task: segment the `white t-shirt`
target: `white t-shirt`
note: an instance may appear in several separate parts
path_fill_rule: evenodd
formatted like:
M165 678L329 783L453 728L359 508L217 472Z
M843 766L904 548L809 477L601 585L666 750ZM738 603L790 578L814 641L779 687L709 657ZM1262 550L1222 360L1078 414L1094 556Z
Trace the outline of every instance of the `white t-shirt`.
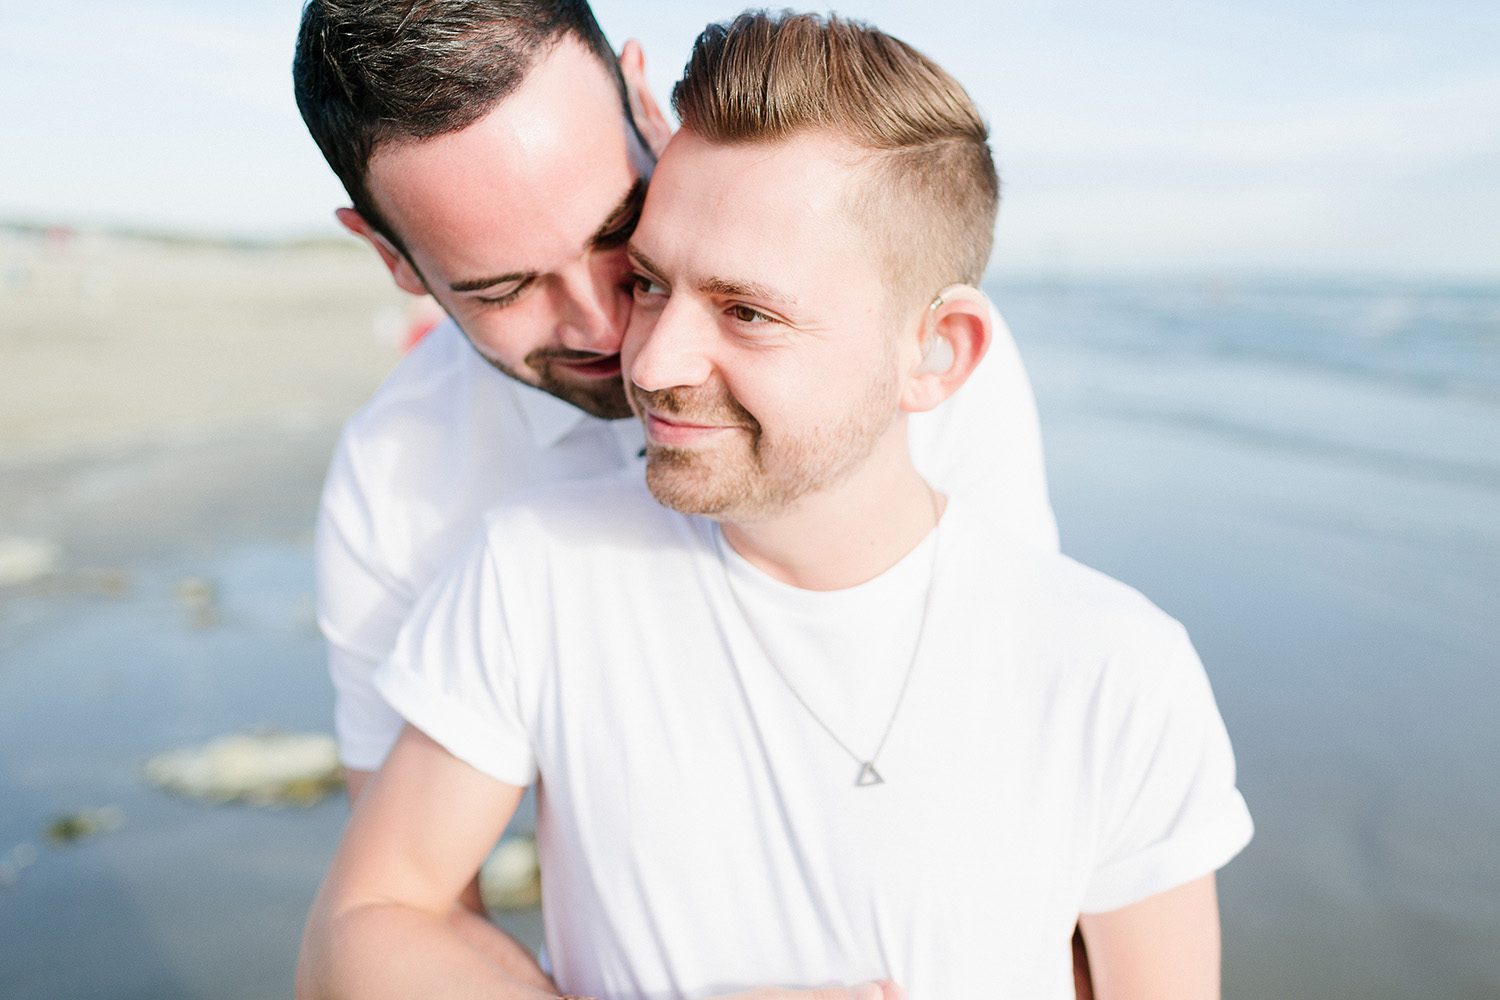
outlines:
M728 569L761 638L750 631L729 588L716 525L659 508L632 473L532 494L495 511L479 544L425 595L375 682L393 706L458 757L508 784L537 784L547 946L558 985L567 992L616 998L695 998L767 984L802 988L891 977L916 1000L1072 997L1070 937L1080 912L1111 910L1215 871L1249 840L1251 822L1235 786L1233 757L1204 672L1182 628L1131 589L1057 554L1009 541L973 502L953 497L936 539L915 550L887 576L833 595L797 592L730 558ZM874 749L906 670L931 565L934 590L918 658L877 766L884 784L856 788L857 762L815 721L762 651L772 648L811 707L860 757ZM788 646L841 647L816 621L826 610L831 628L849 630L850 654L821 662L822 684Z
M317 529L318 619L329 645L329 665L336 692L335 722L345 765L362 770L377 768L397 736L402 720L370 686L371 673L388 653L417 596L477 530L484 511L507 496L544 484L584 478L633 464L644 440L636 420L605 422L499 373L479 357L452 322L446 320L425 337L345 428L325 484ZM988 356L961 392L933 413L914 415L909 424L914 462L935 485L953 495L972 495L1004 530L1045 549L1057 549L1056 528L1046 490L1035 403L1012 338L1000 317Z

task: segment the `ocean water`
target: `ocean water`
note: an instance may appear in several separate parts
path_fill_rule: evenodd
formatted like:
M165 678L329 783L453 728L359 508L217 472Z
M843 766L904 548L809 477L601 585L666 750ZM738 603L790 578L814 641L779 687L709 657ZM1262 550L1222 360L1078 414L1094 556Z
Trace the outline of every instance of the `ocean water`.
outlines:
M990 289L1021 345L1040 406L1051 487L1066 552L1132 584L1188 626L1212 680L1237 753L1241 786L1257 822L1256 840L1221 874L1226 997L1500 997L1500 530L1500 287L1442 287L1373 283L1159 281L1123 283L1000 283Z
M1500 998L1500 455L1500 287L1166 281L997 283L989 289L1012 326L1035 384L1064 551L1134 585L1188 626L1210 675L1237 751L1241 785L1258 825L1254 843L1221 874L1227 998ZM66 549L60 585L0 588L0 859L30 859L0 886L0 998L253 998L288 996L301 924L344 817L343 799L277 812L179 801L142 784L139 765L149 753L252 727L328 730L332 700L311 615L313 582L308 537L328 436L260 457L244 442L54 469L0 467L0 499L31 489ZM75 844L46 846L40 830L60 812L115 806L124 825ZM218 617L204 625L173 594L188 577L212 581ZM125 588L96 587L98 568L119 573Z

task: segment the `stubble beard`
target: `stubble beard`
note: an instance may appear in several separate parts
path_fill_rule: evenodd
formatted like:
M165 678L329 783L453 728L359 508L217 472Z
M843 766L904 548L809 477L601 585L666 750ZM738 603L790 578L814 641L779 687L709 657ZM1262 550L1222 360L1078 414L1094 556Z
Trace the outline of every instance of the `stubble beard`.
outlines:
M859 405L832 427L818 427L794 437L768 438L757 421L721 385L647 392L631 385L630 394L639 414L646 407L695 422L738 425L731 433L739 437L705 454L698 450L647 443L646 483L655 500L672 510L734 523L760 521L780 515L808 494L836 485L864 462L894 420L895 373L888 366L869 385Z
M527 377L508 365L481 352L480 356L496 369L509 377L554 396L595 417L607 420L622 419L633 415L622 377L590 379L574 375L563 377L554 368L554 362L597 360L605 356L559 348L539 348L526 355L524 364L535 375Z

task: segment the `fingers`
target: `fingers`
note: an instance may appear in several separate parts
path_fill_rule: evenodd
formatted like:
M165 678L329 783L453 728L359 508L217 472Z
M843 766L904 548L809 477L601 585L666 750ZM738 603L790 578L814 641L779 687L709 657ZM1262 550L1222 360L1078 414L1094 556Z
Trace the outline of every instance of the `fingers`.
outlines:
M806 991L775 988L763 988L722 996L716 1000L907 1000L904 990L893 982L885 981L871 981L848 987L827 987Z
M794 991L786 993L781 1000L906 1000L905 992L893 982L885 981L870 981L847 988L830 987L803 993Z

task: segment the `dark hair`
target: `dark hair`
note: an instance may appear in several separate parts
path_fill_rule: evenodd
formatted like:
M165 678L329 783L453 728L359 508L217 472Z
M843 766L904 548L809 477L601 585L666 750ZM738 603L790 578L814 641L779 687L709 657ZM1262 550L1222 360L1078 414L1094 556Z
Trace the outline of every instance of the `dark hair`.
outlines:
M868 174L851 194L850 213L880 247L889 299L902 307L917 299L925 301L951 282L979 283L991 250L1000 190L984 122L963 87L939 66L903 42L857 21L784 11L775 15L762 11L747 11L732 21L710 25L697 39L682 79L673 90L673 106L684 128L717 143L780 143L805 134L824 132L855 149Z
M295 99L306 126L362 217L404 251L404 247L374 204L365 180L369 163L377 147L386 142L420 140L462 130L486 115L520 84L533 65L565 35L579 40L606 65L614 78L628 119L626 88L614 54L585 0L309 0L303 10L293 65Z

